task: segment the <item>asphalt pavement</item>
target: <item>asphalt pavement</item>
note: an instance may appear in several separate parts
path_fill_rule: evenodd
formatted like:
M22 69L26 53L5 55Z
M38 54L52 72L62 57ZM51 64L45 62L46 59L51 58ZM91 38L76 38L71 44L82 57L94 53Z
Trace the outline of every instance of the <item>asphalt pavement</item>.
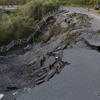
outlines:
M70 50L64 50L63 59L65 61L67 61L71 63L71 65L65 67L62 72L58 75L53 77L49 82L44 83L41 85L34 88L28 92L23 93L19 95L16 99L17 100L100 100L100 53L96 51L90 50L80 50L72 49Z

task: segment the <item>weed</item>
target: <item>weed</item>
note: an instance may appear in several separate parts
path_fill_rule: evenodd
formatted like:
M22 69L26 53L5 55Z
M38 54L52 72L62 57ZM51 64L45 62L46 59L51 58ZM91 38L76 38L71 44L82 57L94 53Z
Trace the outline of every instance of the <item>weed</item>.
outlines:
M43 43L44 42L44 38L41 36L37 37L35 40L36 42L40 42Z
M66 43L67 38L71 35L71 32L72 28L69 28L66 35L61 39L62 44L63 43Z

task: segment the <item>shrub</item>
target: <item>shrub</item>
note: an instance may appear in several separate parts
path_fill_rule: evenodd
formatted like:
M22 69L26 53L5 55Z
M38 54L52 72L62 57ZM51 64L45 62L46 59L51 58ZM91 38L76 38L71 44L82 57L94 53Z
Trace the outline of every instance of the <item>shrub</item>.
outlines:
M28 37L31 32L34 31L36 25L42 18L46 13L50 11L58 8L59 7L59 3L57 1L53 0L48 1L48 0L33 0L31 1L26 4L22 6L18 9L14 10L5 10L5 14L2 17L0 23L0 47L1 45L5 45L7 44L13 40L21 38L25 38Z
M24 16L28 16L34 18L34 20L41 20L42 17L46 14L48 14L46 13L55 9L58 9L59 5L59 3L55 0L56 1L52 0L49 0L51 1L45 0L46 1L42 0L39 0L35 1L37 0L32 0L32 1L23 6L22 5L21 11L21 13L22 11Z
M19 15L15 16L12 15L10 16L6 14L4 14L0 23L0 45L3 45L4 43L4 45L9 43L10 42L14 39L24 38L29 36L29 34L33 31L35 27L34 27L37 22L35 21L31 18L27 17L23 17Z

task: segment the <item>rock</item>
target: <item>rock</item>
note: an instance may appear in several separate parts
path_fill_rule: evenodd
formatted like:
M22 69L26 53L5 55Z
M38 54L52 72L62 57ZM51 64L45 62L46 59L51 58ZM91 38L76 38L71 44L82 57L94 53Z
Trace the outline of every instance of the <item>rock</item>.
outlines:
M0 56L0 61L3 57L4 59L4 56Z
M79 21L75 19L77 18L74 18L72 23L75 24L79 23L77 22Z
M39 77L46 73L46 71L45 70L41 71L41 70L37 72L38 77Z
M100 41L94 40L87 40L85 39L87 43L91 46L98 47L100 47Z
M44 79L47 75L47 73L44 73L44 74L36 79L36 81L38 81Z
M40 61L40 66L43 66L45 59L45 57L43 55Z
M84 38L84 39L88 45L95 47L100 47L100 35L89 34L91 35L86 35Z
M36 82L37 86L38 85L46 81L43 79Z
M50 30L48 27L48 31L43 30L45 31L43 31L43 36L42 36L44 40L47 40L49 36Z
M54 52L51 54L55 56L60 54L58 53L62 50Z
M65 21L66 22L69 24L71 23L72 19L70 18L66 18Z
M64 44L62 46L62 50L64 50L67 46L68 45Z
M66 10L62 13L65 14L66 14L70 11L68 10Z
M66 48L66 44L62 44L61 46L57 47L55 51L59 51L65 49Z
M8 88L7 86L7 91L9 91L18 89L17 86L9 86Z
M5 64L8 62L8 59L4 58L6 57L0 56L0 64ZM0 65L0 66L1 66L2 65Z
M8 65L4 64L0 64L0 73L1 73L7 69L8 69Z
M0 94L0 100L4 97L4 94Z
M22 50L27 51L28 51L33 48L31 44L28 45Z
M48 67L54 64L55 62L55 57L51 56L44 62L44 67L43 65L42 69L45 68L49 71L50 68Z
M35 63L34 63L36 68L39 68L43 66L44 65L45 59L44 55L43 55L39 57ZM32 61L31 62L32 64ZM34 61L33 60L33 62L34 62ZM34 66L34 65L33 64L33 66Z
M55 60L60 59L61 60L62 59L63 51L64 50L60 50L56 52L54 52L52 53L56 56L54 57L58 59Z
M58 47L57 47L55 51L58 51L62 49L62 47L60 46Z
M47 81L55 75L56 71L56 69L54 68L50 70L44 80Z
M5 77L0 77L0 91L8 91L7 86L8 88L14 86L15 87L12 82L10 78L7 76L3 76Z
M58 70L61 70L61 67L59 63L55 63L54 65L56 69L56 73L59 74L60 71Z

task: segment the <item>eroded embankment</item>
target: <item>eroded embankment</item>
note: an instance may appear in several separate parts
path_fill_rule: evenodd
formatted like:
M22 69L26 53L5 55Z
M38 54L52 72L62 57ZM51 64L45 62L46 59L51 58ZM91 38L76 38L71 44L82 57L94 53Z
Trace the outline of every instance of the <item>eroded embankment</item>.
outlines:
M100 40L100 38L99 33L93 32L91 28L89 31L90 25L89 21L90 19L87 15L78 13L80 14L75 13L65 12L66 13L61 13L49 18L45 24L40 28L41 30L35 41L37 42L37 40L41 40L42 37L42 43L37 43L34 45L30 45L32 49L28 48L26 49L29 51L25 51L25 54L21 55L16 55L1 56L0 59L0 90L1 92L5 92L9 91L26 87L30 85L36 86L46 81L47 81L56 74L60 73L60 72L66 64L67 65L72 63L70 62L65 61L67 62L62 61L63 54L63 50L68 49L74 48L91 49L91 46L94 45L98 47L99 47L98 43L100 44L98 40ZM90 42L89 39L92 41L96 40L97 42L97 44L96 45Z

